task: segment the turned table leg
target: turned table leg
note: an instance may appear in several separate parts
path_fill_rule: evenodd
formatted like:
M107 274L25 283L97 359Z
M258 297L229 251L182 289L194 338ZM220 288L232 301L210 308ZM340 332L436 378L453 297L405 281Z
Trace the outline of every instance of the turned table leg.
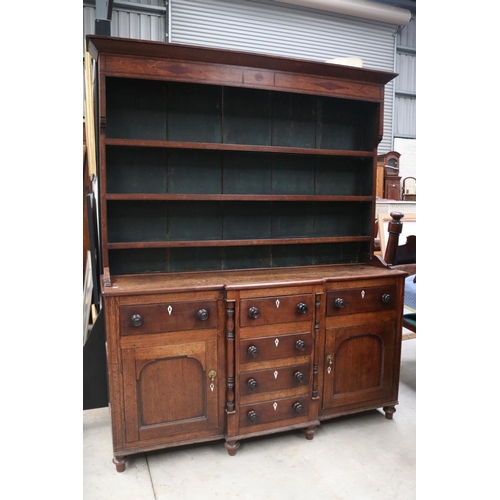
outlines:
M226 441L225 444L225 446L230 456L234 456L236 453L240 445L240 443L236 441L230 442L231 441Z
M118 473L124 472L127 462L127 458L124 456L115 456L113 459L113 463L115 464L116 470Z
M389 406L387 407L383 407L383 412L384 410L386 419L391 419L393 418L393 414L396 412L396 408L393 406Z

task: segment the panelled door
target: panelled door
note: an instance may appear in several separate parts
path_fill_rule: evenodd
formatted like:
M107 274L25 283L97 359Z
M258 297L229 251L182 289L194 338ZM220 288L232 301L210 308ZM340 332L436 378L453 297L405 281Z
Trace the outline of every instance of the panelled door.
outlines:
M126 442L133 442L160 438L190 432L202 431L218 427L218 408L217 341L210 341L123 350L123 368L126 433Z

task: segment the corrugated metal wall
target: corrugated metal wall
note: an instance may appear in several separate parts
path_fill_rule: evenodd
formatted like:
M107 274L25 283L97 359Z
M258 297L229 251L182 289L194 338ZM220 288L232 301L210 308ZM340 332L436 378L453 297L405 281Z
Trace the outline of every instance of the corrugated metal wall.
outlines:
M305 9L264 0L169 0L171 11L171 42L223 48L321 61L338 57L357 57L363 59L364 68L395 71L395 39L396 25ZM150 13L128 12L123 0L114 4L110 35L115 36L165 41L168 30L167 7L164 16ZM379 148L380 154L392 150L394 87L394 81L386 85L386 96L384 110L384 136ZM84 1L84 34L93 33L95 13L92 0ZM141 4L161 7L165 7L165 0L141 0Z
M395 81L395 98L394 129L393 133L395 137L406 138L416 138L416 19L412 19L401 31L398 35L396 49L396 71L399 75Z
M111 36L167 42L166 36L167 30L167 14L168 10L165 4L165 0L121 0L115 1L111 21ZM95 9L95 0L83 0L83 30L85 35L94 33Z

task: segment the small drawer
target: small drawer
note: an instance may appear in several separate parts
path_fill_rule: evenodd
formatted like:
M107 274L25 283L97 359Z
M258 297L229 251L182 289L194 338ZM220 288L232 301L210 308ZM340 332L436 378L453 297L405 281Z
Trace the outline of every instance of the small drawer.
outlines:
M265 402L243 405L240 406L240 427L245 427L294 418L304 417L308 418L310 396L303 396L283 399L271 400Z
M299 321L313 320L314 304L312 295L307 294L305 295L297 295L262 298L242 299L240 302L240 323L241 327L285 323Z
M217 301L198 301L194 302L177 302L157 304L120 306L120 325L121 335L128 335L148 333L154 333L211 328L217 327Z
M336 290L327 292L327 316L333 316L358 313L372 312L395 309L396 305L396 286L386 286L384 287L361 288Z
M240 395L246 395L270 392L287 389L293 389L303 387L307 390L310 378L310 364L302 364L289 367L281 367L265 370L259 370L250 372L242 373L239 378Z
M241 340L239 343L240 349L240 362L245 363L259 361L271 360L296 356L308 355L312 352L313 342L311 332L303 332L305 333L292 334Z

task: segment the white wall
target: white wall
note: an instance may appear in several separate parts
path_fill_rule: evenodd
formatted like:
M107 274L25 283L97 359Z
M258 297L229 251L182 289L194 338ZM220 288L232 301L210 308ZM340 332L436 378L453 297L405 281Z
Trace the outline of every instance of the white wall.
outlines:
M418 177L416 169L416 139L410 139L394 138L394 151L395 151L401 154L399 162L401 181L406 177L411 176L417 178L418 182Z

